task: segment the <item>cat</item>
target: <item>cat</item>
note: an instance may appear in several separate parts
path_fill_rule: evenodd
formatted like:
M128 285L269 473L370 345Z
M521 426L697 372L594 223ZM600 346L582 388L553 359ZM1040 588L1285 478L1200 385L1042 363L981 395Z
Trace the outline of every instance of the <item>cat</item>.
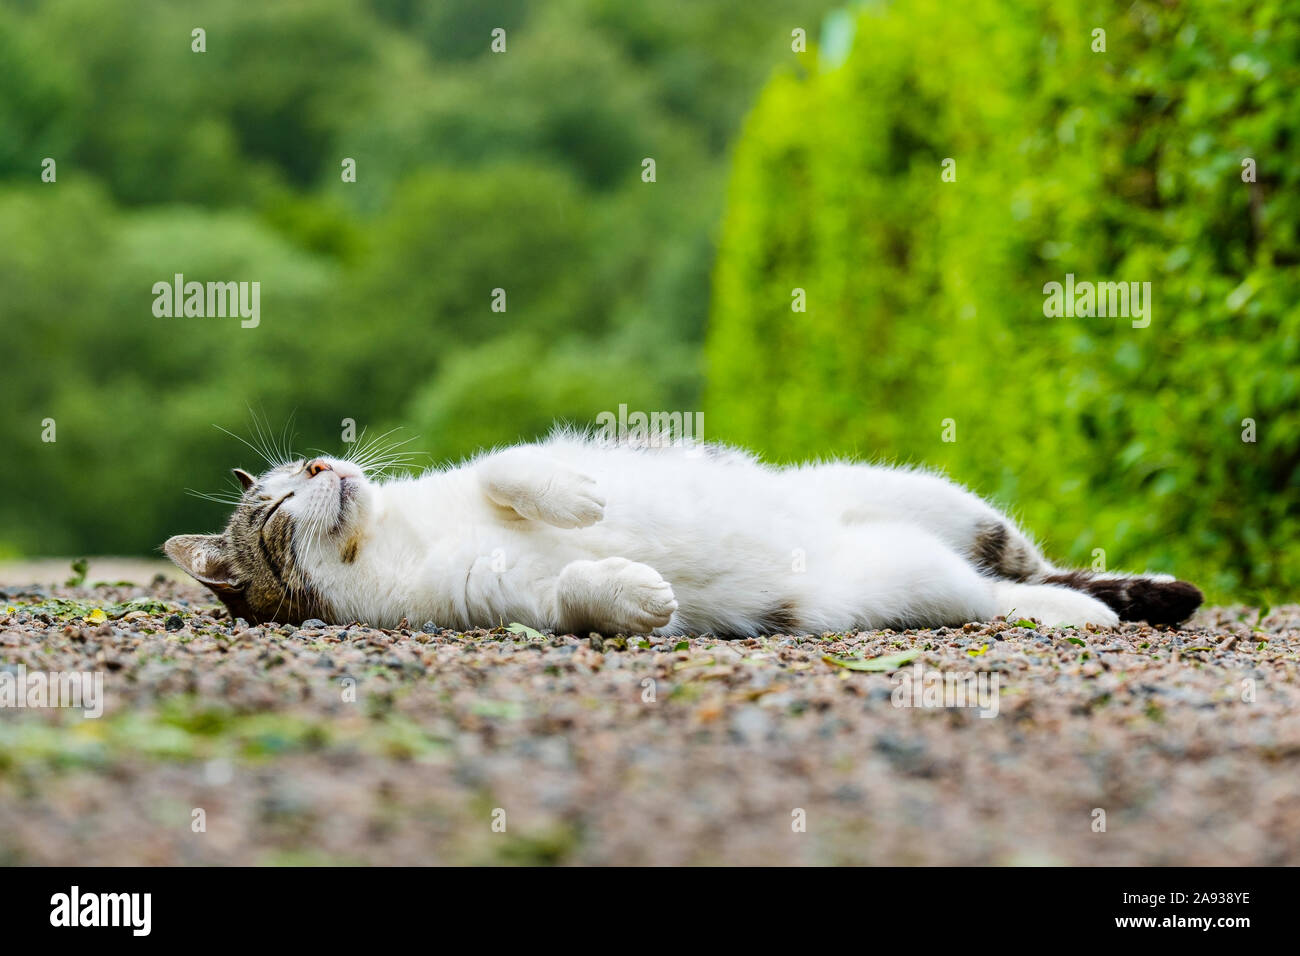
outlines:
M224 532L171 537L163 550L178 566L214 592L233 616L252 622L364 622L384 629L428 621L460 630L517 622L562 633L758 635L955 626L1012 614L1051 625L1115 626L1121 619L1177 625L1202 603L1198 588L1164 575L1135 576L1062 569L1051 564L1015 523L973 493L930 471L837 461L776 468L739 449L721 445L614 441L562 428L540 442L487 452L457 466L403 479L374 480L355 462L326 456L276 464L259 478L235 468L244 492Z

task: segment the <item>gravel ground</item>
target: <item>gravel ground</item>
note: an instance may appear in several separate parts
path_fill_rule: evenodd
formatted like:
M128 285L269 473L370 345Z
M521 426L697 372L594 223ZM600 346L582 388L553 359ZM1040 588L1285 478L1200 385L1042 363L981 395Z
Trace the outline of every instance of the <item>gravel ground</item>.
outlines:
M444 631L425 624L388 632L362 626L251 627L229 620L201 589L158 577L151 585L0 587L0 672L98 671L104 675L104 714L93 720L70 708L0 708L0 862L12 864L537 863L586 864L1277 864L1300 862L1300 607L1206 609L1181 631L1130 624L1115 630L1057 630L1006 620L954 629L728 641ZM897 680L918 670L998 680L997 716L985 718L976 707L893 706Z

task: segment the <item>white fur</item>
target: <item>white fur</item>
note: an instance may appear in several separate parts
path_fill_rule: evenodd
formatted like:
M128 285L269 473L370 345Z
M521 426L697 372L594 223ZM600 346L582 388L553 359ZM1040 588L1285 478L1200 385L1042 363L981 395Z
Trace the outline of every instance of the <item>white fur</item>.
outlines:
M963 556L980 521L1002 520L1018 541L1025 540L1014 524L973 494L938 476L919 471L837 462L782 468L764 465L745 453L717 446L630 447L562 431L543 442L489 453L453 468L383 483L368 482L356 466L329 458L335 469L307 478L303 472L279 479L296 494L284 506L296 517L298 561L341 618L392 627L402 619L462 628L517 622L564 631L748 634L770 628L776 610L792 607L800 631L819 633L885 627L957 625L1011 612L1050 624L1117 624L1115 612L1087 594L1057 586L999 581L983 575ZM353 500L340 505L340 479L350 483ZM345 563L348 541L358 544L354 560Z

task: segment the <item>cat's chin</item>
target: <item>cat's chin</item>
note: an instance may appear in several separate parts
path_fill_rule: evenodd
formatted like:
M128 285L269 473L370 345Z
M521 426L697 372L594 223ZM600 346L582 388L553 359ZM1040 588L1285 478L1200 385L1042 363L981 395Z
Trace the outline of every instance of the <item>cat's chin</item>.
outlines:
M364 478L345 477L339 480L336 517L328 533L328 537L339 545L345 561L351 560L347 557L349 551L354 552L370 510L371 489Z
M296 550L303 556L336 554L342 563L349 564L355 559L371 509L372 488L361 473L316 476L298 494L298 505L294 513L298 538ZM327 559L326 564L333 564L332 559Z
M331 534L339 533L358 509L357 502L360 496L360 480L355 478L341 477L338 482L335 523L331 530Z

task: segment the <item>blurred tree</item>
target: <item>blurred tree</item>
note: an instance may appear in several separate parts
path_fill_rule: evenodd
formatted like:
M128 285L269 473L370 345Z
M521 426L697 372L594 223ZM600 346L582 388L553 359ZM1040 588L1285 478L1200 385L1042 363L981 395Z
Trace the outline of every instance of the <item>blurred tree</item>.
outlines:
M0 471L0 553L150 553L169 533L219 525L225 509L182 492L227 489L230 465L259 466L250 451L212 426L249 433L251 409L278 430L294 419L298 448L338 450L344 417L375 432L404 425L414 447L443 459L544 429L557 417L584 421L623 402L662 410L697 407L714 226L721 212L728 144L763 77L790 53L790 29L814 25L833 0L703 0L670 12L646 1L560 0L543 5L514 0L306 0L260 5L237 1L0 0L0 311L7 360L0 384L0 436L12 465ZM154 317L152 284L180 272L189 280L260 281L261 324L244 330L235 319ZM508 29L508 53L489 53L490 30ZM39 181L44 157L57 160L57 182ZM658 182L640 181L645 157L658 161ZM57 442L41 442L42 421L57 420ZM494 288L506 289L507 312L490 310ZM192 52L191 30L206 30L206 53ZM356 162L356 183L340 177L345 158Z

